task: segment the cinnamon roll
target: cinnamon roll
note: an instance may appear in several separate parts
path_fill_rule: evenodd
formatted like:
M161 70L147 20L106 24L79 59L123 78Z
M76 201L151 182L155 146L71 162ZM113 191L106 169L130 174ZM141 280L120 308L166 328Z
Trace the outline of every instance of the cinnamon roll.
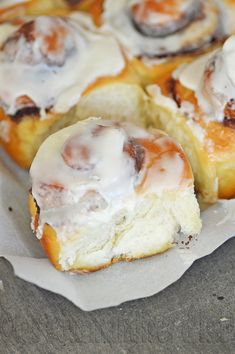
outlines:
M109 34L102 34L89 30L80 14L80 22L68 17L59 17L41 16L27 20L23 19L20 25L5 23L0 26L0 38L1 42L0 59L0 79L1 83L0 92L0 135L4 146L17 163L24 167L29 167L40 144L49 134L80 119L87 118L94 110L108 118L112 118L112 114L118 119L130 118L133 113L141 120L142 111L138 111L139 106L144 106L144 93L140 87L135 84L135 77L131 72L124 56L117 41ZM126 99L122 100L123 95Z
M152 110L151 111L153 124L165 130L179 141L183 147L191 163L195 177L196 189L206 202L214 202L219 198L231 198L235 196L235 92L235 36L231 36L221 48L196 60L190 64L182 66L170 75L159 81L154 85L148 87L148 91L153 100Z
M111 31L121 43L129 59L141 77L144 84L149 83L163 73L173 69L183 62L192 60L195 56L209 49L228 35L235 31L234 21L235 17L234 13L235 8L232 1L212 0L141 0L104 0L100 3L99 10L94 11L91 7L90 12L96 23L100 24L102 29Z
M153 255L165 251L173 246L175 237L179 231L187 235L197 235L200 231L201 225L198 205L194 194L193 177L190 166L181 148L170 138L160 131L148 132L130 123L123 123L91 118L64 129L49 137L41 146L32 164L30 172L32 181L32 188L30 200L30 208L32 216L32 227L40 241L47 255L56 268L63 271L86 272L94 271L108 266L115 262L140 258Z

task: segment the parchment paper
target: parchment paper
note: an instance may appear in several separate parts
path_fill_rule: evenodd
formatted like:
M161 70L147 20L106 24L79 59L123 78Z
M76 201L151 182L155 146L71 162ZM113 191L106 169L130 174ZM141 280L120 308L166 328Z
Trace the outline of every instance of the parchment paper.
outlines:
M56 271L46 258L37 239L30 230L30 219L27 202L29 183L28 173L19 169L8 159L1 150L0 155L0 191L0 255L9 260L13 266L16 275L25 280L35 284L43 288L62 295L84 310L88 311L118 305L124 302L153 295L159 292L180 278L195 260L211 253L235 234L235 200L221 201L214 206L202 213L203 229L198 238L191 241L180 239L173 249L161 255L129 263L120 263L102 271L87 275L73 275Z

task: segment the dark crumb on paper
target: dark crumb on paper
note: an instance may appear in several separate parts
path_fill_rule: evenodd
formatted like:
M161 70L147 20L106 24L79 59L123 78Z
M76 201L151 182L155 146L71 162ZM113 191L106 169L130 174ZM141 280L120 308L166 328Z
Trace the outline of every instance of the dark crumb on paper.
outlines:
M221 301L222 300L224 300L224 296L217 296L214 292L213 295L214 297L218 297L216 298Z
M190 249L190 243L195 242L193 241L198 241L198 238L195 236L190 235L186 237L185 236L184 240L180 239L180 240L174 242L174 244L176 244L179 248L180 249L184 250L186 249Z
M218 301L219 300L223 300L224 298L224 296L217 296Z
M10 205L8 208L9 212L13 212L13 209Z

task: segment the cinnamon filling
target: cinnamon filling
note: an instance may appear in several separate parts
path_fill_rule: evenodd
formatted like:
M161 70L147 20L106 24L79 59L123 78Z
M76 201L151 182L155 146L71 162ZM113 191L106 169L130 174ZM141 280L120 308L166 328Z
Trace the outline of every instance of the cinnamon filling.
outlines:
M196 1L188 0L141 0L130 7L131 16L134 24L141 33L147 36L160 37L167 36L176 32L182 29L197 18L199 13L201 13L201 2L197 0Z
M24 96L19 96L16 100L16 105L17 109L15 114L14 115L10 115L11 119L15 122L18 123L25 117L29 117L27 116L40 118L40 108L36 106L36 104L26 95L22 95ZM49 109L49 107L47 111L48 113Z
M78 170L82 170L87 171L92 169L93 165L90 161L90 152L88 147L84 144L80 142L79 136L75 136L67 142L62 152L62 157L67 166L68 166L73 169Z
M226 105L224 111L224 125L227 127L235 129L235 101L234 99L230 99L230 100Z
M129 138L127 143L124 145L123 150L126 153L135 161L135 168L138 173L139 173L142 168L144 162L145 156L145 151L143 147L135 141L137 140L133 138Z
M67 27L66 21L60 18L46 17L39 17L33 21L25 23L11 36L7 40L3 45L2 49L5 55L5 60L12 62L16 61L22 63L33 65L44 63L48 65L63 66L66 57L72 49L73 51L74 45L73 39Z
M33 107L34 106L30 107L24 107L17 111L14 115L10 115L11 119L15 122L18 123L25 117L29 117L27 116L33 117L37 117L37 119L40 115L40 109L37 107Z

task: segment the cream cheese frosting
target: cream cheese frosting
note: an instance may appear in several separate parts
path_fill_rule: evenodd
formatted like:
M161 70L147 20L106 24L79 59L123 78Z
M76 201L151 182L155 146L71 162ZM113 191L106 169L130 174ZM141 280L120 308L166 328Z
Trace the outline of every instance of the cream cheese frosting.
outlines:
M207 114L209 118L219 121L223 121L224 117L224 110L227 103L235 99L235 36L231 36L224 44L222 48L212 52L200 58L193 62L182 67L175 75L179 80L182 85L194 91L201 109Z
M66 112L78 102L84 90L101 77L118 75L125 68L125 60L118 43L111 35L102 33L92 32L74 19L40 16L18 28L12 34L12 27L8 25L1 25L0 28L2 49L0 53L0 79L1 83L0 94L1 103L7 113L11 115L15 114L17 110L17 99L22 96L27 96L41 111L41 116L48 109L58 113ZM4 37L4 33L11 35Z

